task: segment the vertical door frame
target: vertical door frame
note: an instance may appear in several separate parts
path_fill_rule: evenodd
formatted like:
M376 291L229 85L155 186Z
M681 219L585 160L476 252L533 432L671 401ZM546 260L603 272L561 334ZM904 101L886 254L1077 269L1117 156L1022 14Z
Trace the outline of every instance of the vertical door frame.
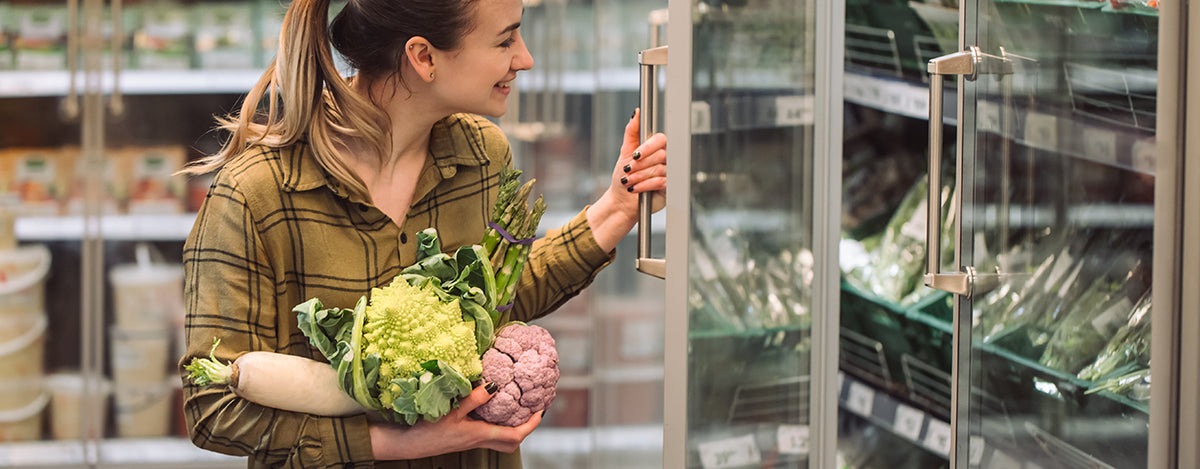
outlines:
M1173 1L1161 3L1159 16L1158 85L1156 143L1152 320L1151 371L1153 382L1151 389L1149 455L1148 468L1192 468L1200 466L1200 451L1196 447L1200 426L1200 402L1195 398L1200 392L1200 342L1194 339L1200 336L1200 288L1190 285L1200 278L1200 224L1200 167L1196 163L1200 147L1189 141L1189 135L1200 135L1200 120L1188 118L1190 110L1200 109L1200 94L1187 92L1190 86L1200 86L1199 35L1187 35L1188 25L1200 25L1200 12L1186 7L1186 2Z
M843 88L845 11L844 2L818 1L815 8L815 63L813 181L813 232L814 270L811 339L812 343L809 416L810 438L809 469L836 468L839 390L838 378L840 332L840 280L839 245L841 236L842 148L844 92Z
M665 209L666 239L682 241L665 243L666 273L665 283L666 295L664 326L664 363L663 468L686 468L688 427L688 342L689 318L687 302L689 261L688 257L691 189L690 180L691 126L692 14L692 0L669 0L668 16L674 19L667 24L668 64L666 68L665 117L665 132L670 138L670 160L667 173L668 195Z

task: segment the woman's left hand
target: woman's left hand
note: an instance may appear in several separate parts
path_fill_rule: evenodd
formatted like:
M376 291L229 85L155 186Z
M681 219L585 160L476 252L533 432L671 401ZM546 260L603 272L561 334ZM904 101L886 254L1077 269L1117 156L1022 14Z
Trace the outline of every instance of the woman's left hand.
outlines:
M623 142L618 160L614 168L610 185L602 196L588 211L588 219L598 243L607 251L614 249L619 242L637 224L639 194L651 193L651 210L657 212L665 206L666 180L666 151L667 139L664 134L659 133L652 136L644 142L640 142L640 110L637 110L626 125Z
M667 138L663 133L657 133L639 145L640 129L640 109L636 111L626 127L623 143L618 161L614 170L611 190L623 190L634 195L646 192L652 193L652 211L657 212L665 206L666 170L666 150ZM632 206L636 218L637 197L632 197Z

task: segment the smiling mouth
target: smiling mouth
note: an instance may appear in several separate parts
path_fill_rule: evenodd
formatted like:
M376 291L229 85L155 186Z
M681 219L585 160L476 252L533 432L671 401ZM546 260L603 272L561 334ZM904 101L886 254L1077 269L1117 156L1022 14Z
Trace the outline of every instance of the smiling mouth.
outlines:
M504 88L510 88L512 84L513 80L508 80L510 81L499 82L501 83L496 84L497 87Z

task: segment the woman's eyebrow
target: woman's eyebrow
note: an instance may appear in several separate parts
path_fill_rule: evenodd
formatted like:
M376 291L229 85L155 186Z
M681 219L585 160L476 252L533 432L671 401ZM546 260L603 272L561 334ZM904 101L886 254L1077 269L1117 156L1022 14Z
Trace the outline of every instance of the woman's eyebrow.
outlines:
M504 35L519 28L521 26L521 22L517 22L507 27L498 34L499 35Z

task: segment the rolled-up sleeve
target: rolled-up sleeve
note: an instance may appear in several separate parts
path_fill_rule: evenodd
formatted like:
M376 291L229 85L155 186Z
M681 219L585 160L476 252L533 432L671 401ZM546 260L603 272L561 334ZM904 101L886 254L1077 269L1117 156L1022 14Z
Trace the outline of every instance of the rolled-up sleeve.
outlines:
M224 363L246 352L259 350L304 355L310 354L288 337L280 337L278 310L277 281L256 226L251 204L227 175L218 174L184 247L187 350L180 363L184 384L184 415L191 439L198 447L230 455L249 456L250 467L341 467L350 462L367 468L373 463L366 417L330 418L276 410L240 398L223 385L198 386L191 383L182 367L196 357L208 357L214 339L221 340L213 355Z

